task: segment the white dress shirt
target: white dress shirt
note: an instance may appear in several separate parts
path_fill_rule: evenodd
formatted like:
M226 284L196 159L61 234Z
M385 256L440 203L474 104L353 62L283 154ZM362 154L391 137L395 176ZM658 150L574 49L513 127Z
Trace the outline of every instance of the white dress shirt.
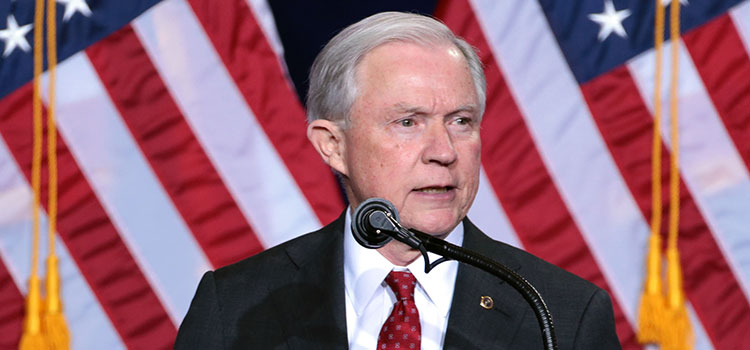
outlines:
M347 209L345 224L344 251L344 269L347 329L349 348L353 350L371 350L376 348L378 336L383 323L390 314L396 300L396 296L384 280L391 270L403 271L408 270L416 277L415 300L420 316L421 334L421 348L427 350L435 350L442 349L445 336L458 265L457 261L449 261L441 263L428 274L424 273L424 260L421 256L406 267L395 266L374 249L368 249L360 246L352 236L350 210ZM464 235L463 226L461 222L445 239L452 244L461 245ZM428 252L431 263L440 257Z

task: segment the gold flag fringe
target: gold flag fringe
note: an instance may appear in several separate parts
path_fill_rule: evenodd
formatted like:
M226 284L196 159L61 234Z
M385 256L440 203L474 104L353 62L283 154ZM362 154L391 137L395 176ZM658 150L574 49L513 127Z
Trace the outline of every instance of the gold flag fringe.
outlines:
M646 280L639 310L639 330L637 336L639 343L656 343L660 340L662 322L665 318L666 306L664 298L662 282L662 246L660 233L662 222L661 156L662 158L661 147L662 141L661 134L662 114L661 93L662 61L663 53L664 9L660 0L655 0L655 29L654 33L655 49L654 106L654 119L652 149L652 203L649 244L648 246Z
M48 341L49 349L61 350L65 350L69 349L70 337L67 325L62 310L62 303L60 299L60 282L57 263L57 257L53 255L47 258L47 269L46 288L47 296L42 320L43 329Z
M19 346L21 350L47 349L46 338L42 333L41 324L41 309L42 305L40 283L38 273L39 247L40 206L41 180L42 146L42 116L40 91L42 66L42 31L38 29L43 26L44 8L43 0L37 0L35 9L34 30L34 52L33 111L32 115L33 131L32 162L32 173L31 178L33 195L32 204L32 253L31 274L29 278L29 288L26 303L26 313L23 326L23 331Z
M39 350L48 348L47 340L42 331L40 317L42 304L41 300L40 281L38 277L32 274L29 280L29 289L26 301L26 315L23 326L23 333L20 342L20 350Z
M670 165L670 197L667 251L666 255L667 265L667 295L662 294L662 251L660 234L662 205L661 196L661 84L664 23L664 11L660 0L656 0L655 37L656 56L653 151L652 156L652 216L647 265L647 276L639 312L639 325L638 340L642 343L652 343L660 345L661 350L689 350L693 348L693 336L684 296L682 277L678 246L680 197L679 157L680 153L679 142L679 125L677 97L678 93L679 53L678 48L680 39L679 24L680 5L678 0L672 0L670 18L671 57L670 108L671 149L672 155Z
M642 343L657 343L663 330L660 329L661 321L666 318L666 310L661 278L661 239L658 233L649 237L649 248L647 264L647 276L645 288L641 301L639 315L639 331L637 335L638 341Z
M693 336L682 287L682 277L679 262L679 254L677 250L669 248L667 252L668 267L667 272L667 276L669 288L667 313L664 321L667 327L664 327L661 342L661 350L688 350L693 348Z
M62 304L60 296L60 283L58 261L55 251L55 240L57 209L57 182L57 141L55 97L57 52L56 43L56 0L48 0L47 7L47 42L49 69L49 100L47 124L48 167L49 177L48 213L49 219L48 233L49 245L49 254L47 260L46 293L46 307L42 318L43 322L43 329L48 339L49 348L55 350L69 350L70 337L67 325L62 310Z
M57 150L55 114L55 97L57 53L56 42L56 0L47 0L47 49L49 69L49 105L47 118L48 184L48 224L49 254L47 258L46 293L46 301L42 297L40 281L38 274L41 178L43 132L42 128L41 85L43 43L42 45L43 23L45 13L44 0L36 0L35 6L33 108L33 142L32 185L33 191L32 266L26 305L26 314L19 349L24 350L51 349L66 350L70 348L70 336L64 316L60 293L61 287L57 257L55 253L55 241L57 210Z
M667 317L662 342L662 350L689 350L693 348L693 335L685 303L685 296L682 286L682 268L680 264L680 253L676 243L679 235L680 213L680 146L679 117L677 101L677 92L680 55L678 45L680 41L680 3L676 0L672 0L672 4L670 16L670 35L672 39L672 79L670 93L670 116L672 147L672 160L670 169L669 234L667 245Z
M679 165L680 153L679 142L678 83L679 51L678 47L680 39L680 3L676 0L672 0L671 7L671 14L670 33L672 44L672 64L670 97L671 150L672 154L670 172L670 213L669 232L667 246L667 277L668 289L667 302L668 308L664 331L662 338L662 350L689 350L693 348L692 332L686 306L682 282L682 274L678 246L680 202L680 188Z

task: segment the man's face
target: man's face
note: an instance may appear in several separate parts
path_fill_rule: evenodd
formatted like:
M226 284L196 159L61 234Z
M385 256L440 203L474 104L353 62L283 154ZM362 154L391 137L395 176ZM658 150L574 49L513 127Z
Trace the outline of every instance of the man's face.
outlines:
M466 214L477 192L481 149L479 103L472 78L465 59L458 49L452 46L429 48L407 43L389 43L376 48L364 57L357 70L358 97L351 110L349 129L344 133L343 152L343 169L337 169L346 176L347 193L353 208L369 197L384 197L395 205L405 226L436 235L443 235L451 231Z

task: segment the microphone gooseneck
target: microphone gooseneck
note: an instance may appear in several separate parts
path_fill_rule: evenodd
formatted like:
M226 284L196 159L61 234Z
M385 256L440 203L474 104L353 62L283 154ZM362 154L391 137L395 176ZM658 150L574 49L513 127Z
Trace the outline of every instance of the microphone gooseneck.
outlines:
M425 261L425 272L429 273L432 268L445 261L451 259L471 265L499 277L519 292L531 307L537 317L540 328L545 350L556 350L557 346L552 317L542 297L532 284L519 274L502 264L477 253L415 230L406 229L401 225L398 213L393 205L385 199L377 198L370 198L359 205L354 212L351 226L354 239L364 247L374 249L382 247L393 238L420 251ZM440 255L442 258L430 263L427 251Z

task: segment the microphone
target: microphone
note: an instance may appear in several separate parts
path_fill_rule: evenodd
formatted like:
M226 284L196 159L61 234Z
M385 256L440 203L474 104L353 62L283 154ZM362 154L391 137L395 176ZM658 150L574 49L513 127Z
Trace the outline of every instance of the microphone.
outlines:
M535 313L541 331L544 348L548 350L556 350L557 346L552 317L541 295L526 279L502 264L479 254L421 232L404 228L400 223L400 217L394 206L387 200L380 198L371 198L362 202L355 210L352 217L351 230L356 241L365 248L375 249L383 247L394 238L420 251L425 261L425 272L429 273L432 268L445 261L451 259L471 265L492 274L506 282L521 294ZM428 250L443 257L431 263L427 255Z
M413 232L403 227L400 222L400 218L398 212L390 202L381 198L371 198L362 202L355 210L353 214L351 227L354 238L361 245L367 248L374 249L380 248L384 246L394 238L399 241L408 245L412 248L417 249L421 248L422 242Z
M389 214L400 221L398 213L393 205L389 202L380 198L370 198L361 203L355 210L352 216L352 220L351 227L354 238L358 243L366 248L373 249L381 248L391 241L392 237L386 234L385 231L394 229L393 225L389 225L387 218Z

